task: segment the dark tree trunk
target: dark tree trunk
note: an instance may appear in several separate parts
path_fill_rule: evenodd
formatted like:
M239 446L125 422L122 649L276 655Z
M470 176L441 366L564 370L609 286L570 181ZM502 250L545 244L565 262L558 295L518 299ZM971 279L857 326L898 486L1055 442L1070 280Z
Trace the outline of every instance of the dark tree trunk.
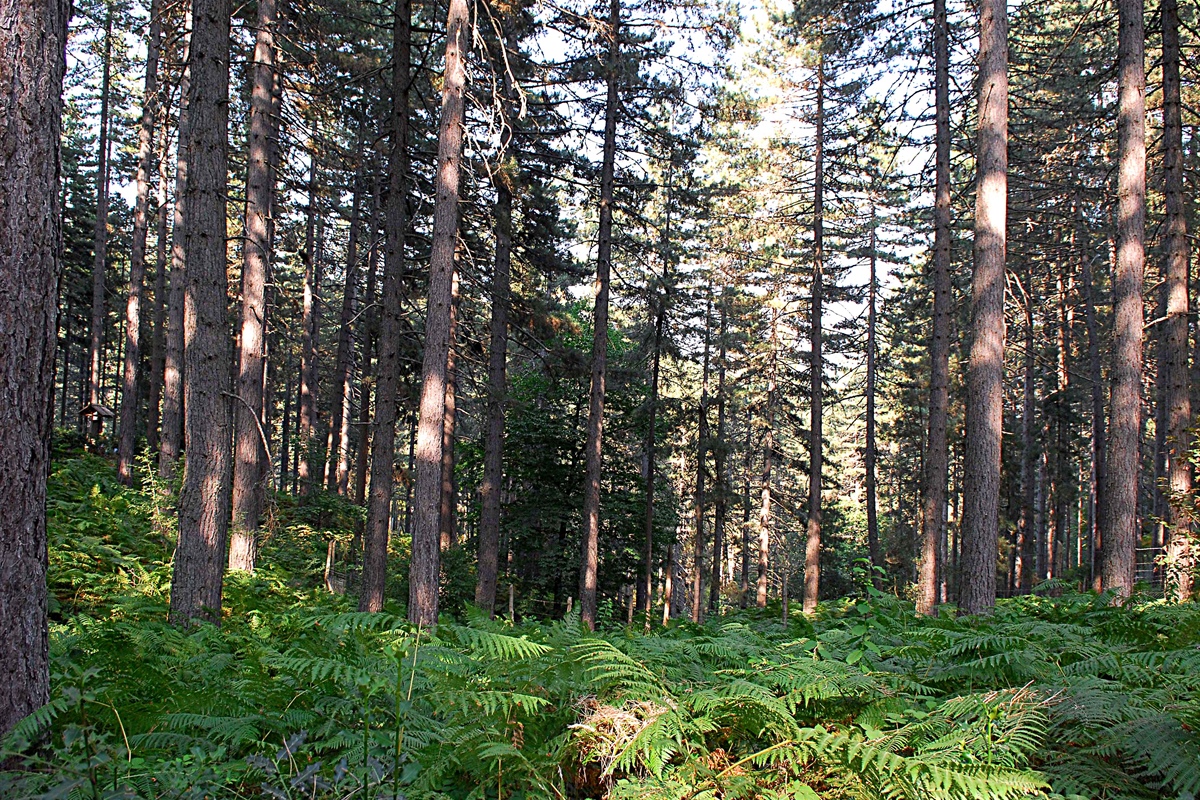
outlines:
M184 251L186 266L184 330L184 423L187 458L179 502L179 531L171 588L171 620L185 626L198 617L219 623L230 508L230 401L228 396L230 353L227 317L226 218L230 28L229 0L193 0L189 110L197 124L190 125L187 148L189 154Z
M719 309L719 349L717 401L718 415L716 438L714 452L716 483L716 494L711 573L708 608L711 613L718 613L722 578L722 557L724 553L728 487L726 435L726 366L727 344L726 338L727 320L727 299L723 288Z
M504 94L501 104L503 138L498 159L509 159L513 169L497 169L493 178L496 194L494 235L495 239L494 266L491 287L491 316L489 330L487 415L484 448L484 474L480 490L481 510L478 539L476 605L490 615L494 609L497 578L501 511L501 487L504 473L503 466L505 413L507 386L508 317L510 293L512 233L513 176L519 175L518 153L514 145L514 90L510 74L506 69L503 80ZM508 20L505 42L507 59L516 56L516 38L511 26L515 20Z
M933 329L930 341L930 371L929 428L925 458L924 493L922 500L922 542L917 611L932 616L938 603L939 574L945 572L945 565L938 556L946 537L946 501L948 479L947 419L948 415L950 328L952 320L951 293L951 227L949 69L948 30L946 0L934 0L935 119L935 172L933 276Z
M744 477L744 487L742 503L741 570L741 577L739 591L739 607L745 609L749 603L750 587L749 579L751 562L751 494L752 472L752 440L753 424L752 409L747 405L746 412L746 438L743 463Z
M598 544L599 540L603 420L605 396L609 293L611 263L617 117L619 104L620 16L620 0L610 0L608 32L609 44L606 67L606 97L599 212L596 287L589 413L586 446L586 470L583 513L584 525L579 594L582 622L589 629L594 629L597 607Z
M824 54L818 57L817 72L814 155L813 226L813 264L811 298L810 335L811 339L810 376L811 380L809 450L810 464L809 487L809 508L805 554L803 613L809 615L815 613L819 595L822 502L823 402L822 306L823 302L823 268L824 264L823 237L824 208L823 203L825 117L824 112Z
M1085 328L1091 403L1090 454L1088 498L1088 522L1089 582L1094 590L1100 590L1098 560L1102 547L1100 517L1101 509L1100 492L1106 481L1105 457L1106 453L1106 438L1103 384L1096 313L1097 300L1090 253L1084 223L1082 200L1077 191L1075 199L1075 232L1085 310Z
M1024 594L1030 592L1034 575L1041 575L1043 568L1042 550L1036 546L1037 536L1034 523L1035 509L1035 465L1038 453L1035 443L1036 386L1035 382L1033 290L1031 272L1027 270L1023 314L1024 318L1023 367L1023 396L1021 414L1021 462L1020 473L1021 501L1014 555L1014 592Z
M371 421L370 411L373 382L372 360L378 338L379 318L376 308L376 291L381 223L380 219L382 207L379 189L375 186L372 192L372 205L371 241L364 304L367 309L366 324L362 327L360 336L361 362L359 393L359 433L356 456L354 500L357 505L364 505L366 498L367 477L370 463Z
M260 423L264 411L265 335L267 309L266 289L272 254L271 218L274 201L275 156L280 152L273 144L277 130L272 110L275 81L275 49L274 32L277 16L275 0L258 0L256 40L251 91L243 252L241 329L237 393L234 409L235 427L235 451L233 493L233 531L228 563L230 569L254 572L257 558L259 522L265 502L268 459L264 430Z
M655 488L657 473L657 410L659 398L659 384L661 360L661 348L666 306L665 285L662 296L656 296L654 303L656 307L652 345L647 428L644 452L646 461L644 478L645 504L643 520L643 548L642 579L639 585L637 602L638 608L646 611L648 623L652 599L654 522L655 512Z
M876 255L876 221L874 207L872 209L869 250L868 304L866 358L866 438L864 456L868 546L872 569L871 581L874 585L879 586L879 569L883 569L883 560L880 548L877 513L876 463L876 315L877 296Z
M774 446L775 398L777 385L778 321L778 310L772 307L769 342L770 346L765 420L766 426L763 442L763 463L758 530L758 567L756 591L756 604L760 609L766 606L768 590L768 573L772 516L771 499Z
M0 597L0 705L0 737L49 700L47 593L46 489L49 466L56 336L56 302L61 246L59 181L62 96L69 4L63 0L32 3L21 0L0 0L0 95L5 98L0 120L0 170L8 186L20 187L20 192L0 191L0 297L9 298L0 307L0 418L5 420L0 446L6 468L0 472Z
M100 122L97 149L96 197L97 201L93 232L92 303L89 358L89 385L88 402L92 406L89 436L94 442L102 432L103 418L94 408L102 403L102 367L106 313L105 292L105 277L107 256L108 220L108 193L109 171L108 166L111 69L112 11L106 13L103 43Z
M1142 376L1145 197L1145 114L1144 25L1142 0L1118 0L1119 34L1117 253L1114 277L1114 359L1111 395L1111 431L1107 464L1106 511L1101 514L1103 546L1101 572L1104 589L1126 598L1132 592L1139 532L1137 515Z
M358 243L361 231L361 219L363 155L362 136L355 151L356 170L352 194L352 206L347 246L345 272L335 362L337 394L332 398L330 421L327 439L324 481L326 488L343 496L347 494L349 478L350 419L352 415L354 366L354 343L351 329L356 303L356 286L358 278Z
M1167 581L1170 594L1179 602L1191 598L1194 561L1190 541L1192 522L1190 507L1192 473L1188 458L1191 415L1188 351L1188 285L1190 257L1184 198L1180 74L1179 12L1177 0L1162 0L1163 43L1164 173L1166 214L1165 245L1167 307L1166 336L1167 374L1165 401L1167 411L1168 501Z
M149 412L147 426L147 449L152 454L158 454L160 447L161 406L165 366L166 337L167 287L168 197L167 185L169 177L167 153L169 144L167 125L168 113L163 109L161 116L158 169L156 255L153 322L151 352L151 372L149 382Z
M1006 5L1005 0L982 0L980 22L979 89L979 121L977 147L974 270L972 281L972 338L967 378L967 390L960 588L960 614L990 613L995 604L1003 403L1005 259L1006 255L1008 55Z
M392 92L392 137L389 164L389 181L385 217L385 256L381 302L381 318L378 345L375 412L371 446L370 481L364 543L362 580L358 607L360 611L379 611L383 608L386 577L389 525L394 484L395 432L400 371L402 277L405 269L404 247L409 225L407 204L409 161L408 146L409 118L409 95L411 84L411 0L397 0L394 17Z
M143 106L138 143L138 161L130 265L129 291L126 308L126 330L122 393L119 423L120 435L118 449L118 475L122 484L132 485L138 402L138 377L141 361L141 302L145 278L146 250L149 215L148 207L153 155L154 126L156 121L158 100L157 78L161 28L161 13L159 0L152 0L149 9L150 23L147 38L147 54L144 81Z
M188 177L188 154L186 144L190 137L189 97L191 66L185 66L180 83L180 104L177 127L177 157L173 211L171 270L167 319L166 347L164 368L161 436L158 467L159 477L164 480L173 479L183 443L183 375L185 267L184 243L186 236L186 200ZM190 63L190 35L184 50L184 64ZM187 29L191 29L191 10L189 5Z
M439 510L439 549L445 551L457 545L457 539L455 460L454 444L456 435L457 411L456 393L458 380L456 351L457 319L460 296L460 278L456 269L452 278L452 295L450 311L450 343L447 358L445 400L442 431Z
M312 440L317 412L315 359L317 348L317 302L321 278L320 245L316 231L317 221L318 175L316 141L311 155L305 235L304 260L304 282L301 326L302 330L299 427L296 445L300 457L298 475L300 493L305 496L312 487Z
M416 454L416 466L409 602L409 620L428 627L437 623L440 552L440 503L442 483L442 452L452 319L453 285L459 216L459 185L464 127L464 96L469 14L466 0L451 0L448 12L446 49L438 143L430 269Z

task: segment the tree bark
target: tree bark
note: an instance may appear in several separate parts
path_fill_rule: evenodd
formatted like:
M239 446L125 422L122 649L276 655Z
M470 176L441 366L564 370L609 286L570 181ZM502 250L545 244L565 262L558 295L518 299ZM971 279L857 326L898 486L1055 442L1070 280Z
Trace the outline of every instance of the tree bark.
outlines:
M305 495L312 489L312 439L317 413L315 360L317 348L317 308L321 269L318 237L316 231L318 211L317 206L318 191L317 144L314 140L311 154L305 231L303 304L301 325L302 329L299 430L296 444L300 457L298 475L300 494Z
M102 62L101 104L97 150L98 158L96 184L96 213L93 230L92 311L90 332L88 402L92 406L89 438L95 443L102 431L103 417L97 413L95 407L101 405L103 348L106 313L105 293L108 228L108 194L109 170L108 165L110 109L112 14L111 9L106 13Z
M442 431L439 511L439 549L445 551L457 545L456 528L457 524L456 513L455 453L454 448L457 413L456 393L458 376L457 372L456 341L460 295L460 279L457 269L453 272L450 314L450 340L447 359L445 400Z
M653 551L655 504L655 489L657 474L657 417L659 393L662 336L665 319L666 301L664 284L664 295L655 299L655 317L652 343L650 384L649 388L647 429L644 450L646 463L644 479L645 503L643 522L643 574L638 589L637 608L646 610L648 623L652 597Z
M1089 583L1094 590L1100 591L1099 556L1102 547L1100 517L1101 509L1100 492L1106 481L1105 457L1106 453L1106 432L1102 374L1096 313L1096 293L1084 221L1081 197L1077 191L1074 202L1075 231L1085 312L1085 329L1091 404L1090 451L1088 506Z
M935 169L933 282L933 329L930 341L930 371L929 427L925 460L925 482L922 500L922 543L917 611L924 615L934 615L939 599L939 575L945 568L938 556L946 535L946 507L948 480L947 420L948 416L950 329L952 323L950 147L949 70L948 29L946 0L934 0L935 121Z
M691 620L698 623L702 618L702 596L703 558L705 539L706 472L709 437L708 408L709 404L708 389L710 362L711 290L711 284L705 310L701 393L698 411L697 456L694 502L695 523L694 558L691 593Z
M164 107L161 113L158 168L158 181L156 201L157 209L156 256L151 353L151 372L149 382L149 412L147 426L147 448L151 454L158 454L160 446L161 405L165 367L167 296L168 191L167 187L169 176L167 153L169 146L169 137L167 127L168 115Z
M1003 403L1003 376L1005 337L1004 300L1006 243L1008 58L1006 0L981 1L979 69L979 121L977 147L974 270L972 281L972 341L968 365L960 575L960 614L990 613L995 604Z
M579 593L582 620L585 627L594 630L597 607L598 542L599 536L603 422L605 391L608 326L609 286L611 263L617 117L619 104L620 14L620 0L611 0L608 29L609 47L605 68L606 96L598 233L596 292L593 320L593 342L589 412L586 446L586 470L583 515L584 520L583 547Z
M772 515L771 500L774 447L775 398L777 385L778 309L772 305L769 342L770 347L766 404L766 427L763 443L763 463L758 530L758 569L756 591L756 605L760 608L766 608L769 575L768 571Z
M416 454L416 472L414 492L414 522L410 573L409 620L428 627L437 623L438 599L442 450L452 318L453 286L459 217L459 185L464 127L464 97L469 14L466 0L451 0L447 18L447 37L434 192L434 214Z
M355 156L356 165L352 196L352 204L347 246L345 271L335 361L337 394L332 398L330 421L327 439L324 481L326 488L343 496L347 495L349 476L350 420L352 415L354 366L354 342L351 329L356 303L356 286L358 278L358 244L361 232L361 209L363 184L363 140L360 134Z
M186 203L188 167L187 143L190 137L189 97L190 93L190 50L192 10L189 4L185 26L189 30L188 39L184 46L184 68L180 83L180 105L177 126L177 158L173 209L171 266L164 371L161 434L158 470L160 479L169 480L175 476L176 466L183 446L183 378L185 265L184 242L186 235Z
M60 146L63 84L69 3L62 0L32 3L21 0L0 0L0 96L5 97L0 116L0 171L8 185L21 191L0 191L0 331L0 417L6 421L0 449L6 468L0 471L0 513L5 521L0 533L0 676L0 738L49 700L47 593L46 491L53 409L57 298L61 251Z
M120 433L118 449L118 478L124 485L132 485L138 402L138 377L141 360L141 303L145 273L149 194L153 156L153 143L158 101L157 78L161 30L161 13L159 0L151 0L143 97L143 105L138 144L138 161L130 265L129 291L126 308L126 331L122 394L119 423Z
M868 544L872 569L871 582L878 587L879 581L878 570L883 568L883 560L880 548L878 528L876 470L877 453L876 444L876 317L877 295L876 221L874 205L872 207L869 252L868 305L866 357L866 422L864 458Z
M742 506L741 567L741 577L739 591L739 607L745 609L749 602L750 588L749 579L751 560L751 494L752 472L752 441L753 425L752 410L748 404L746 410L746 438L743 459L744 486Z
M227 315L226 215L230 28L230 0L193 0L189 110L199 124L190 125L187 147L189 153L184 251L186 266L184 321L184 423L187 458L179 502L179 532L171 587L170 616L174 623L187 626L197 617L219 623L230 507L230 459L229 342Z
M723 287L719 308L718 358L717 423L716 443L713 448L715 473L717 485L713 539L711 578L709 589L709 613L718 613L722 578L722 558L724 553L728 487L726 440L726 411L727 297Z
M1179 12L1177 0L1162 0L1164 143L1164 174L1166 217L1165 240L1165 269L1167 298L1166 343L1167 367L1165 401L1167 412L1168 500L1167 581L1169 594L1181 602L1191 598L1194 566L1191 544L1192 518L1190 513L1192 474L1188 459L1191 412L1188 354L1188 286L1190 258L1184 194L1180 74Z
M1119 0L1118 84L1118 145L1117 252L1114 277L1114 359L1111 395L1111 431L1107 463L1106 512L1101 514L1103 547L1101 572L1104 589L1126 598L1132 592L1139 535L1137 513L1139 470L1143 328L1143 295L1145 204L1145 121L1144 14L1142 0Z
M275 46L274 33L277 16L276 0L258 0L256 41L251 92L243 253L241 327L238 380L239 401L235 402L235 451L233 493L233 530L228 562L230 570L254 571L257 559L259 522L265 502L268 469L266 444L260 423L264 408L265 334L267 309L266 289L272 254L271 220L274 201L275 157L280 150L272 145L277 133L272 109L275 80Z
M409 123L409 96L411 85L411 36L412 12L410 0L397 0L394 16L392 98L392 137L389 164L389 181L385 215L385 252L378 347L374 429L372 434L370 476L364 544L362 580L358 607L360 611L378 612L383 608L386 577L389 525L394 484L395 434L400 365L402 278L405 270L404 247L409 225L407 202L409 165L408 141Z
M1021 465L1020 469L1021 503L1014 556L1014 592L1026 595L1031 589L1034 575L1040 576L1044 568L1043 548L1035 546L1038 539L1034 523L1035 509L1035 464L1038 458L1038 449L1035 443L1036 386L1034 350L1035 346L1032 275L1028 268L1025 275L1024 330L1023 355L1023 386L1021 415Z
M825 114L824 109L824 89L825 85L824 58L823 53L818 57L817 72L814 155L813 232L813 265L811 299L810 334L811 339L810 372L811 383L809 456L810 460L809 491L809 509L806 540L803 609L805 616L815 613L819 597L821 517L822 513L823 395L822 317L824 245L823 238L824 209L823 204Z

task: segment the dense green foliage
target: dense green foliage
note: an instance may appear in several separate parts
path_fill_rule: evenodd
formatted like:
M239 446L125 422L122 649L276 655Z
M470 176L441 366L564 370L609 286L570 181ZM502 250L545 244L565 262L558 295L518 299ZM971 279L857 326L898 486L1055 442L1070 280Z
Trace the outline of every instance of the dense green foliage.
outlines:
M776 611L743 613L643 633L613 624L592 636L573 621L490 621L468 610L458 621L445 616L435 632L414 629L396 613L354 614L351 598L323 590L320 558L326 542L354 525L325 499L277 507L269 566L252 577L230 575L224 625L181 631L165 624L171 534L154 513L162 487L124 491L102 460L62 457L50 480L53 702L21 725L3 746L24 770L0 773L0 797L158 797L737 798L1135 798L1190 797L1200 790L1200 649L1200 608L1141 601L1116 609L1098 596L1028 597L1002 603L993 619L918 619L908 604L865 587L862 597L824 606L815 621L793 616L785 629Z

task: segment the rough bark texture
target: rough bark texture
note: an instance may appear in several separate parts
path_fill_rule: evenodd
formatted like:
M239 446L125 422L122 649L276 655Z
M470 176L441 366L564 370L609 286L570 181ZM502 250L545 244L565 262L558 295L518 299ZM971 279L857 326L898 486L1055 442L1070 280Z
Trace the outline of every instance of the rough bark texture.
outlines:
M96 195L96 214L93 228L92 311L90 332L88 402L93 408L101 403L103 346L106 313L105 292L105 276L107 257L108 219L108 173L111 67L112 15L110 11L106 14L102 62L101 103L97 152ZM101 434L103 418L93 412L88 435L94 440Z
M824 58L822 54L817 63L813 202L813 263L810 316L811 349L810 354L809 511L806 536L803 611L807 616L815 613L819 597L821 518L822 511L823 401L822 311L823 297L823 268L824 264L823 235L824 209L823 205L824 159Z
M453 281L459 217L459 185L464 127L464 96L469 14L466 0L451 0L448 11L445 63L434 188L434 213L416 453L416 472L413 504L414 519L408 614L410 621L427 626L437 624L438 600L442 447L453 298Z
M61 247L59 198L61 102L69 3L64 0L0 0L0 171L8 187L20 186L20 193L0 188L0 416L5 420L0 449L6 468L0 472L0 514L6 523L0 529L0 676L0 738L18 722L47 702L49 691L47 598L46 488L52 418L56 330L56 303Z
M370 476L366 524L364 536L362 580L358 607L360 611L381 611L384 601L389 522L394 481L394 451L400 364L402 279L405 266L404 246L409 224L407 205L408 171L409 94L411 85L411 0L397 0L394 17L392 92L392 137L389 164L389 182L385 213L385 257L381 298L381 315L378 348L374 429L372 433Z
M126 307L125 337L122 394L119 422L118 477L126 485L132 484L138 402L138 377L141 360L141 303L145 275L147 234L149 222L149 193L153 160L153 143L158 101L157 78L161 28L161 14L159 0L152 0L149 10L150 22L147 38L147 54L144 81L142 114L138 142L138 161L130 265L129 290Z
M989 613L995 604L1003 401L1005 258L1006 254L1008 54L1006 0L982 0L980 12L979 93L974 255L974 271L972 281L972 339L967 377L966 432L964 456L960 614Z
M934 0L935 120L935 169L933 283L933 328L930 340L930 375L929 422L922 503L922 537L917 612L926 615L934 614L938 602L939 570L945 570L938 558L941 542L945 539L948 474L947 421L948 414L950 329L952 320L951 295L951 228L949 77L948 30L946 0Z
M160 479L168 480L174 477L183 442L183 336L185 268L184 243L186 232L186 202L188 167L188 153L186 145L190 135L189 97L190 93L190 67L185 66L180 83L180 106L177 124L177 152L172 230L172 248L163 385L162 420L158 470ZM189 63L190 35L184 50L184 64ZM191 11L189 6L187 28L191 30Z
M582 622L588 629L594 628L597 608L598 543L599 539L603 419L605 398L609 289L611 263L617 115L619 101L620 15L620 0L610 0L608 57L606 67L606 98L599 214L595 304L593 318L594 334L593 343L589 413L586 446L586 470L583 515L584 525L579 594Z
M227 129L230 37L230 0L194 0L189 108L195 122L188 130L187 234L185 238L186 280L184 311L184 423L187 458L179 502L179 531L171 588L171 621L185 626L198 617L219 623L230 507L230 456L229 339L227 317L226 241Z
M277 133L272 111L275 80L275 42L276 0L258 0L256 41L251 91L243 252L241 328L237 391L239 399L234 404L235 430L235 452L233 490L233 530L228 562L230 569L252 572L255 568L258 548L257 533L266 496L267 452L260 424L264 406L265 334L267 308L266 287L272 254L271 217L276 166L273 158L279 151L272 143Z
M876 440L876 352L877 274L875 215L873 207L872 214L869 249L868 304L867 315L866 392L866 421L864 457L868 546L872 569L884 567L878 532L876 470L877 455ZM871 577L872 582L877 585L879 581L878 575L873 571Z
M1165 329L1167 365L1165 400L1167 419L1167 479L1168 499L1167 582L1170 593L1180 602L1191 598L1194 566L1191 548L1192 519L1189 513L1192 475L1188 460L1191 413L1188 353L1188 285L1190 257L1184 198L1180 74L1179 12L1177 0L1162 0L1164 142L1164 171L1166 222L1164 241L1167 314Z
M1118 153L1117 248L1114 277L1114 358L1111 394L1111 427L1107 464L1107 484L1103 497L1108 509L1101 515L1103 544L1101 574L1104 588L1126 598L1132 591L1139 534L1137 512L1140 437L1143 328L1143 289L1145 220L1145 105L1144 24L1142 0L1119 0L1118 5L1119 28L1118 57Z
M147 433L147 449L152 454L158 454L160 447L161 404L165 369L167 293L168 196L169 162L166 156L169 145L167 114L164 109L160 128L157 194L155 276L149 387Z
M457 545L456 495L454 442L456 437L457 409L456 393L458 376L457 371L456 341L460 295L460 278L456 269L452 278L452 295L450 311L450 342L447 355L446 384L442 431L439 512L439 549L445 551Z
M497 195L495 209L495 254L491 290L491 313L489 333L487 414L484 448L484 473L481 488L481 512L478 537L477 584L475 596L475 604L490 615L494 610L498 565L498 555L501 515L501 485L503 478L503 456L508 336L508 309L510 294L513 195L509 172L498 169L494 180ZM511 140L511 89L506 75L505 122ZM507 152L507 143L501 152Z

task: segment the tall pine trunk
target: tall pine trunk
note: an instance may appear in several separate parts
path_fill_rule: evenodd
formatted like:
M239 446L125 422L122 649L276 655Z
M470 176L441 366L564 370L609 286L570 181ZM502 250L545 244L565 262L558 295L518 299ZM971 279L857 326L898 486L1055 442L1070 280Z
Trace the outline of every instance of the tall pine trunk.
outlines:
M147 449L152 454L158 454L160 446L161 405L165 369L167 293L168 195L169 163L167 156L169 146L168 115L164 107L162 111L159 138L158 183L156 194L156 255L149 386L147 433Z
M143 105L138 142L138 161L130 265L129 289L126 307L126 327L122 395L119 421L118 478L126 485L132 485L138 402L138 377L141 361L141 304L145 274L147 236L149 223L149 193L153 160L154 127L158 114L157 74L161 33L161 13L159 0L152 0L149 10L150 22L147 37L147 51L143 95Z
M188 625L197 617L219 623L230 507L230 455L229 344L227 312L226 216L230 26L229 0L193 0L193 28L191 42L189 109L194 123L189 127L185 254L184 355L184 424L187 458L178 507L179 531L171 588L170 617L175 624Z
M1097 299L1090 252L1084 220L1081 195L1077 192L1074 201L1075 231L1077 254L1080 264L1080 276L1085 307L1085 327L1088 373L1091 404L1090 447L1088 493L1088 525L1087 536L1089 556L1088 570L1090 586L1099 591L1099 554L1102 548L1100 519L1101 509L1100 492L1106 480L1105 458L1106 454L1106 434L1103 380L1099 347L1099 337L1096 311Z
M275 49L274 32L277 16L276 0L257 0L257 28L251 91L243 252L241 328L237 391L238 397L234 406L235 429L232 538L228 561L229 569L253 572L257 561L259 520L265 503L268 466L266 436L260 422L264 410L265 334L267 309L266 288L272 255L271 224L276 166L274 158L280 150L272 145L277 132L272 110L275 81Z
M695 526L691 596L691 620L698 623L702 617L703 558L705 541L706 473L709 442L708 409L709 405L708 388L710 365L711 289L710 285L705 311L701 393L698 411L697 456L694 502Z
M583 513L584 529L579 592L582 622L588 629L594 628L597 609L597 586L603 427L607 351L609 286L611 265L617 117L619 104L620 14L620 0L611 0L608 29L609 47L605 68L606 98L601 177L596 278L596 294L593 318L593 341L589 411L586 445L586 470Z
M457 490L455 479L455 459L454 444L456 436L457 412L457 400L456 395L458 378L456 344L460 295L460 278L457 269L453 272L450 313L450 333L447 359L445 400L443 416L441 454L439 514L439 549L444 552L457 544L457 520L456 516Z
M763 441L763 464L760 490L761 494L758 527L758 548L756 594L756 606L765 609L768 595L770 538L772 517L772 473L774 454L775 401L777 386L778 340L778 310L772 303L769 342L770 348L766 398L765 429Z
M1111 428L1107 464L1107 485L1102 498L1108 504L1101 516L1103 541L1101 571L1103 588L1125 598L1132 592L1139 535L1137 508L1138 495L1143 331L1143 295L1146 173L1145 133L1144 9L1142 0L1119 0L1118 85L1118 178L1116 259L1114 277L1114 358L1111 397Z
M716 485L715 512L708 609L712 613L718 613L722 578L722 569L724 550L726 543L725 533L727 509L728 486L726 434L726 409L727 297L723 287L719 309L718 346L717 427L715 444L713 448Z
M925 461L924 490L921 513L922 538L917 611L925 615L933 615L939 600L939 573L946 570L939 557L946 534L946 513L948 478L947 422L948 414L950 330L952 316L951 299L951 227L949 71L948 24L945 0L934 0L935 142L934 246L932 263L933 305L933 328L930 340L930 370L929 425Z
M47 593L46 488L49 467L56 337L56 301L61 252L60 147L63 84L69 3L64 0L31 3L26 0L0 0L0 47L5 113L0 116L0 171L9 187L20 187L20 192L0 191L0 297L21 299L0 303L0 416L5 421L0 450L5 466L0 477L0 609L0 739L17 723L49 700Z
M375 413L371 444L370 477L363 548L363 568L358 610L380 612L384 602L388 545L388 534L394 485L395 434L400 368L402 279L405 267L404 247L409 225L407 202L409 162L408 145L409 119L409 96L411 85L411 35L412 13L410 0L397 0L394 16L392 96L392 136L388 172L389 180L385 214L385 257L380 309L381 313L378 344Z
M90 419L89 438L95 442L102 432L103 418L98 412L102 397L102 368L106 311L105 294L108 228L109 141L112 32L112 11L106 12L102 61L101 102L97 150L96 197L96 212L93 229L92 310L90 333L88 395Z
M871 578L874 585L879 583L878 569L884 568L879 539L877 505L876 464L877 458L876 435L876 367L877 287L876 224L875 209L872 205L869 240L869 258L866 361L866 437L864 455L867 524L869 554L873 570Z
M416 472L413 505L412 557L410 571L409 620L428 627L437 623L442 473L442 450L451 334L454 271L459 217L459 187L464 127L464 99L469 13L466 0L451 0L447 15L445 63L434 188L434 213L416 453Z
M822 322L824 247L823 235L824 213L824 138L825 132L824 93L825 81L823 53L817 62L813 208L813 262L810 325L811 352L810 358L809 509L805 553L803 613L809 616L815 612L819 596L822 503L823 409L823 379Z
M1191 415L1188 351L1188 285L1190 257L1184 198L1180 74L1179 12L1177 0L1162 0L1164 143L1164 173L1166 216L1165 243L1165 270L1167 301L1166 339L1167 377L1165 397L1168 468L1167 473L1168 502L1167 579L1169 592L1178 602L1191 599L1194 564L1190 541L1192 520L1189 510L1192 485L1192 473L1188 458Z
M298 478L301 495L307 494L312 487L312 440L317 414L315 358L317 350L317 306L320 281L321 257L317 231L318 165L317 142L314 137L311 155L305 229L304 262L304 276L301 329L300 412L296 447L299 452Z
M980 18L979 81L979 118L977 139L974 268L972 279L972 337L967 378L966 429L963 474L962 548L960 566L960 614L989 613L995 604L1003 405L1003 378L1005 335L1004 303L1006 246L1008 58L1006 0L982 0Z
M331 400L331 413L327 439L324 483L327 489L345 497L348 489L350 421L352 415L354 366L354 343L351 329L356 303L356 288L358 277L358 244L362 228L363 156L363 143L361 134L355 153L356 168L352 191L352 203L346 255L346 261L335 358L336 394Z

